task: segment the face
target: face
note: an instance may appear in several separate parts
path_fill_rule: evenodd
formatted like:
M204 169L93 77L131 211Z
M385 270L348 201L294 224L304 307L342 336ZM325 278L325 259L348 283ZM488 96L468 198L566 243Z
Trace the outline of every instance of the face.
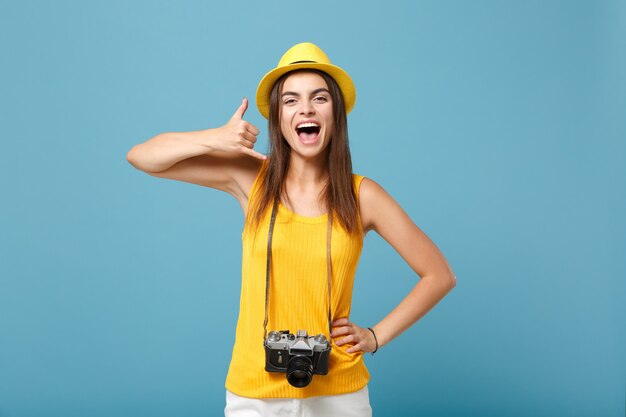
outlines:
M324 154L331 139L333 130L333 110L332 99L327 85L323 77L316 73L310 72L297 72L287 77L282 87L280 99L280 120L282 133L294 153L306 158L311 158Z

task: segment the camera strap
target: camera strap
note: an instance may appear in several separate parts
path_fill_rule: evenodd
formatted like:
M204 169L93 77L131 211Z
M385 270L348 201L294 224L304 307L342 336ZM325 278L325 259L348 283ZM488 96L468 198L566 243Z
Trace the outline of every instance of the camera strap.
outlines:
M273 232L278 208L278 200L274 200L268 233L268 237L266 263L266 280L265 303L265 317L263 325L264 329L263 341L267 336L268 313L269 301L270 275L271 265ZM331 307L331 284L332 272L331 249L332 225L332 216L328 213L327 232L327 242L326 246L327 268L328 300L328 319L329 337L332 330Z

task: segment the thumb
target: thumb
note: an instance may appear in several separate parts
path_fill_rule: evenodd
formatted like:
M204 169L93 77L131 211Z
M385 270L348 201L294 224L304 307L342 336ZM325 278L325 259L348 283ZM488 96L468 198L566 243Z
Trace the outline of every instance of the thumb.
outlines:
M244 97L242 101L242 103L239 107L235 112L231 118L231 120L236 119L240 120L244 118L243 117L248 107L248 99Z

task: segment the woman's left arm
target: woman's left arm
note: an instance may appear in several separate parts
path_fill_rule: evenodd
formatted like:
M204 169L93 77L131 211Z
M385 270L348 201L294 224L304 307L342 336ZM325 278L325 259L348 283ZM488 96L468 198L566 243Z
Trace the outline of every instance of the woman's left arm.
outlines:
M443 255L432 241L415 224L395 200L380 186L372 180L364 178L360 190L360 211L364 234L370 230L374 230L392 246L421 279L405 298L382 320L373 327L379 348L390 342L432 309L456 284L456 277ZM346 317L333 321L332 337L345 336L335 342L338 347L350 343L355 344L348 349L347 353L372 352L376 347L376 341L372 332L351 322Z

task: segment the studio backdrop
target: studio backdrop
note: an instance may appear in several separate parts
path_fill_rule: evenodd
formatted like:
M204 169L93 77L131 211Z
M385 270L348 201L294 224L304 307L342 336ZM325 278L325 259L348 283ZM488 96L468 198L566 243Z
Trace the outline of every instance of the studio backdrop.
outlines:
M219 191L147 175L127 163L126 152L159 133L207 129L224 125L245 96L252 102L244 118L261 129L257 150L267 151L267 125L253 103L257 83L289 46L306 41L316 43L355 79L357 102L348 119L354 171L380 183L442 250L457 276L457 287L418 323L365 362L371 372L370 394L375 416L592 416L623 417L625 409L626 179L626 4L622 1L523 1L259 2L157 1L60 2L0 1L0 103L2 157L0 172L0 417L220 416L225 403L224 381L230 359L239 304L243 212L233 197ZM383 239L372 233L367 235L356 277L351 319L364 326L376 324L413 288L419 278Z

